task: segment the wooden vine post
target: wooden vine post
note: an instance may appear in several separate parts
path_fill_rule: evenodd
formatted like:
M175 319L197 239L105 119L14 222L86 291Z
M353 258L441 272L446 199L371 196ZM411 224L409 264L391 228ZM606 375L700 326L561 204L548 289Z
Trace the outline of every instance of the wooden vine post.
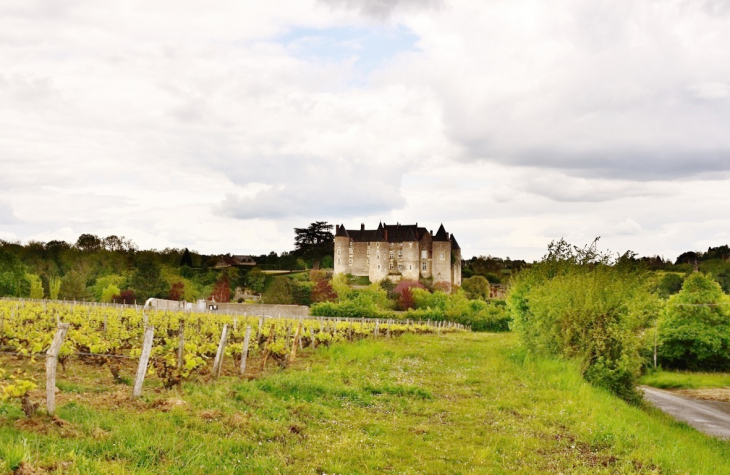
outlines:
M245 374L247 357L250 339L251 329L251 325L247 325L244 341L242 349L240 371L240 375L242 378Z
M185 342L184 331L184 321L181 320L179 324L179 337L178 360L178 370L182 370L184 363L184 346Z
M300 321L294 336L294 339L290 356L290 362L294 362L295 360L298 346L298 342L299 342L302 329L302 323L300 319Z
M132 396L132 400L141 396L144 379L146 374L153 342L154 332L154 326L145 326L145 330L142 350L135 379Z
M220 376L224 354L225 347L227 342L228 330L228 324L224 324L216 356L214 360L213 371L213 375L216 379Z
M46 364L46 393L47 409L49 414L53 414L55 410L56 371L58 355L64 339L69 328L69 323L61 323L59 325L51 345L47 353Z

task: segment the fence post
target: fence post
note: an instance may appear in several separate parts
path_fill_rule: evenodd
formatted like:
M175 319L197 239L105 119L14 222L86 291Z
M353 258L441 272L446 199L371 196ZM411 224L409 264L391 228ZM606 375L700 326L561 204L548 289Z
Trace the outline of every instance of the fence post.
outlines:
M141 396L144 379L146 374L152 346L154 333L154 326L146 326L145 329L142 351L139 362L132 394L132 399Z
M379 321L377 318L375 324L374 334L376 337L379 336Z
M242 349L241 361L240 372L241 377L243 377L245 373L247 356L248 352L250 338L251 330L251 325L247 325L244 341Z
M55 399L57 358L64 339L69 327L69 323L61 323L59 325L51 345L47 353L46 364L46 391L47 409L49 414L53 414L55 410Z
M218 348L214 362L213 369L213 376L217 379L220 375L224 353L225 346L227 342L228 328L228 324L224 324Z
M185 342L184 331L184 320L181 320L179 324L179 337L178 360L178 370L181 370L183 368L184 360L184 346Z

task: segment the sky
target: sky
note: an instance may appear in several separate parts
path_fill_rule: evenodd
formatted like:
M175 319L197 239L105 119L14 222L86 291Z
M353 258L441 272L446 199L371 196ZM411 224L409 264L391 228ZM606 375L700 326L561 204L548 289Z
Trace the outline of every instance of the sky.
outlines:
M601 249L675 258L679 253L730 243L730 0L477 0L350 0L204 1L5 0L0 3L0 240L75 240L82 233L125 235L143 248L187 247L203 253L259 254L293 249L293 229L318 221L373 228L380 222L418 224L435 231L441 223L459 240L464 256L485 255L535 260L544 254L549 241L562 238L581 246L600 236Z

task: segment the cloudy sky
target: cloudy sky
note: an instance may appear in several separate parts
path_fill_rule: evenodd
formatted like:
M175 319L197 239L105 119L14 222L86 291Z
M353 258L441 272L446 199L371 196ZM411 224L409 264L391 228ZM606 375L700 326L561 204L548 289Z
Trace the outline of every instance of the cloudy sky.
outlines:
M417 223L435 230L442 221L457 237L466 256L485 254L530 259L541 257L549 241L562 237L581 245L600 235L603 249L676 257L679 252L730 243L730 0L554 0L359 0L195 1L3 0L0 4L0 240L75 240L80 233L127 235L143 248L188 247L207 253L259 253L292 249L293 229L319 219L354 227L385 222Z

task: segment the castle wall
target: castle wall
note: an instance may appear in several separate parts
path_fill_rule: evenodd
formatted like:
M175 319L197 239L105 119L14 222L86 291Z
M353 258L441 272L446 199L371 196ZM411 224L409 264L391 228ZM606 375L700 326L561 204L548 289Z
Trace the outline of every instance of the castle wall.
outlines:
M389 248L387 242L370 242L370 261L369 278L371 282L379 282L385 278L388 274L388 256Z
M419 256L420 242L404 242L401 252L402 252L402 257L398 259L398 262L402 267L401 273L403 280L418 281L420 273L419 268L420 261Z
M430 233L425 233L419 244L419 264L420 276L424 278L430 278L432 275L432 244L433 240Z
M369 259L368 252L368 242L354 242L352 247L353 251L353 263L351 267L351 274L357 276L369 276L369 272L370 272L368 260Z

